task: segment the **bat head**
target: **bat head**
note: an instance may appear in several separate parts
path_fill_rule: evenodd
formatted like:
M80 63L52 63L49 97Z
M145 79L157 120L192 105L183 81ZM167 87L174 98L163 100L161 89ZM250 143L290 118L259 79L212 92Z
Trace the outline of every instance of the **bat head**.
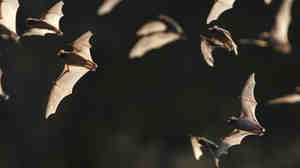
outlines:
M234 116L232 116L227 119L227 123L230 125L234 123L238 120L238 118Z
M61 50L59 50L57 54L59 56L63 56L61 55L65 54L65 52L62 48Z

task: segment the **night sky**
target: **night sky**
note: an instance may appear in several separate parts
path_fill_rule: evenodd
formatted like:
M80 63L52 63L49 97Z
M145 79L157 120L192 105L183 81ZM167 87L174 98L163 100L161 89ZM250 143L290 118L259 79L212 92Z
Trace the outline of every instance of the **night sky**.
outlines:
M124 0L109 14L101 17L96 15L96 10L103 1L89 0L82 1L64 0L65 4L63 9L64 15L60 23L61 30L65 33L63 37L29 37L21 39L21 46L12 46L1 50L1 66L5 74L3 86L7 93L11 95L11 99L0 103L1 114L0 129L0 168L7 168L126 168L213 168L213 163L205 156L197 162L194 158L188 135L204 136L217 142L220 137L230 134L232 128L227 126L226 119L230 116L239 114L240 105L238 96L250 74L254 72L256 80L255 94L258 105L256 109L257 118L267 131L264 136L250 136L244 139L241 145L232 147L228 155L221 158L221 167L230 168L298 168L300 164L300 121L300 104L266 105L267 100L290 93L300 84L300 78L298 74L300 67L299 46L300 24L297 19L300 14L297 10L300 6L299 1L294 1L292 15L293 19L289 31L289 38L293 48L292 55L285 55L277 52L270 48L264 48L248 45L239 45L239 56L221 49L214 50L215 68L210 68L203 59L200 50L200 35L207 31L206 18L213 3L212 0L185 1L163 0ZM66 97L60 104L55 115L46 120L44 118L46 104L51 87L63 68L63 63L56 54L56 52L88 30L93 32L91 53L94 61L99 65L96 71L87 73L75 86L72 95ZM266 6L263 0L237 0L232 10L226 12L219 18L218 23L231 32L233 39L237 41L242 38L256 37L262 32L270 29L281 1L275 1L271 6ZM149 52L142 59L128 60L128 53L137 40L136 31L141 25L156 18L160 14L165 14L175 19L183 27L188 39L171 43L160 49ZM17 15L17 31L21 35L26 28L25 21L26 17L39 17L43 12L57 1L41 0L22 0Z

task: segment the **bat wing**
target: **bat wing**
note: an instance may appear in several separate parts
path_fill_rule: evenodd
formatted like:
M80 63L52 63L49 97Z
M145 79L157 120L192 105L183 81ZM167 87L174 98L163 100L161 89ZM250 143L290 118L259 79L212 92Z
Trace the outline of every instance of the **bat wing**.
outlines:
M50 95L48 99L48 103L46 107L46 111L45 118L47 119L50 115L55 113L58 106L62 99L67 96L71 94L74 86L80 78L86 74L89 70L83 67L68 65L69 67L69 72L65 65L65 70L64 68L63 72L55 83L52 87L51 92L50 90Z
M213 56L212 57L212 52L214 48L205 38L201 38L200 46L201 48L201 52L203 56L203 57L206 62L210 67L214 67L214 61L215 63Z
M160 19L165 21L171 25L175 28L176 32L181 34L184 33L183 29L179 24L178 22L177 22L172 18L168 16L164 15L160 15L159 17Z
M1 0L0 3L0 24L2 24L6 27L11 31L15 33L16 35L16 17L17 11L19 7L19 3L18 0Z
M270 3L271 5L272 0L264 0L265 4L269 5Z
M255 111L257 104L257 102L254 95L254 89L256 84L255 79L255 75L256 74L252 73L246 82L242 91L240 99L241 99L241 105L242 109L241 111L240 118L246 118L255 122L258 123L258 122L255 115Z
M204 137L201 137L191 136L190 139L192 146L195 158L197 159L195 160L199 160L202 155L203 155L203 151L201 150L205 149L210 152L214 157L215 153L216 149L217 151L218 145Z
M227 154L229 148L236 145L240 145L243 139L244 138L249 135L254 135L254 133L249 132L241 130L235 129L231 134L223 138L222 139L221 144L218 150L219 157L222 154Z
M60 1L55 4L42 16L42 20L49 24L53 26L57 29L60 30L59 25L59 23L62 16L63 18L63 12L62 10L64 3L63 1Z
M157 49L162 47L167 44L175 41L179 39L180 39L180 35L176 33L170 32L157 32L159 33L155 33L148 36L144 36L140 39L137 42L130 52L129 57L131 59L138 58L142 57L145 53L153 49Z
M104 15L112 11L114 7L118 5L122 0L104 0L103 4L98 8L97 13L100 16Z
M209 14L207 18L207 22L205 23L209 24L211 21L216 20L217 20L220 15L225 11L232 8L235 1L236 0L216 0L212 8L209 13Z
M288 31L291 21L291 16L292 4L294 0L283 0L278 12L275 18L275 22L271 30L271 37L272 39L281 43L289 43L288 36Z
M191 136L190 139L192 146L194 155L196 159L197 160L201 159L200 158L203 154L202 149L201 151L201 147L204 145L202 145L198 142L198 138L194 136Z
M272 99L269 101L267 102L270 104L275 104L290 103L288 104L299 103L300 101L300 94L294 93L292 94L286 95L281 97Z
M244 44L249 45L255 45L261 47L268 47L269 45L267 41L266 40L256 39L240 39L238 42L241 44L246 45Z
M85 59L91 61L93 61L91 56L90 49L92 47L89 41L90 39L93 35L94 34L90 31L88 31L84 33L72 43L72 45L77 54L84 58Z
M153 34L151 33L166 31L167 29L167 27L163 22L159 21L153 21L149 22L145 24L138 30L136 34L139 36L143 36Z

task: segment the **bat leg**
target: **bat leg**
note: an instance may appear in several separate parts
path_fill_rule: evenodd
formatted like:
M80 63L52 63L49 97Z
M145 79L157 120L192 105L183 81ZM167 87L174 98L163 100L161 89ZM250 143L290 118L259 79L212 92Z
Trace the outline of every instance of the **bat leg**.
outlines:
M65 69L61 75L59 76L55 82L56 85L56 81L57 81L63 77L66 73L70 72L70 68L68 64L65 64Z

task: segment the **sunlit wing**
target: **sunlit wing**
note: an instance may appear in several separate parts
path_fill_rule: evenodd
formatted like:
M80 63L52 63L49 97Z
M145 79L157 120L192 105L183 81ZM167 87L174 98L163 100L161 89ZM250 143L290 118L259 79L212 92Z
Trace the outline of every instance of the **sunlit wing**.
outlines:
M72 43L72 45L77 54L84 58L85 59L92 61L92 59L90 51L91 45L89 41L93 35L94 34L90 31L88 31L84 33Z
M163 22L159 21L153 21L149 22L145 24L139 29L138 30L136 34L139 36L141 36L148 35L152 33L166 31L167 29L167 24L166 26Z
M143 56L146 53L151 50L160 48L167 44L175 41L179 39L180 39L180 35L176 33L170 32L157 32L159 33L155 33L148 36L144 36L137 41L137 42L130 52L129 57L130 59L139 58Z
M190 140L192 145L194 155L196 159L197 160L201 159L200 158L203 154L202 150L201 149L202 145L198 142L198 138L194 136L190 136Z
M100 16L110 13L122 0L104 0L103 4L98 8L97 13Z
M212 21L215 20L219 19L218 18L223 12L232 8L235 1L236 0L215 0L215 2L211 10L210 11L208 16L207 19L206 23L208 24Z
M292 94L286 95L281 97L275 98L268 101L269 104L276 104L289 103L287 104L299 103L300 101L300 94L294 93Z
M214 48L206 39L202 38L201 39L200 46L202 55L207 64L211 67L214 67L214 61L215 63L213 56L212 57L212 52Z
M241 130L236 131L238 130L237 129L233 131L230 135L223 138L220 146L224 146L226 149L227 150L231 147L235 145L240 145L242 141L246 136L250 135L254 135L254 133L249 132Z
M19 3L18 0L1 0L0 3L0 15L1 13L0 24L1 24L7 27L8 29L16 34L16 17L17 11L19 7Z
M61 75L52 87L48 100L48 103L46 107L46 112L45 117L46 119L51 115L55 113L56 113L57 108L60 103L63 99L65 97L71 94L74 86L80 78L86 74L89 70L83 67L69 65L70 70L69 72L65 72L67 71L66 65Z
M59 23L62 16L63 18L63 12L62 10L64 3L63 1L60 1L55 4L46 12L42 18L42 20L49 24L53 26L57 29L60 30L59 25Z

